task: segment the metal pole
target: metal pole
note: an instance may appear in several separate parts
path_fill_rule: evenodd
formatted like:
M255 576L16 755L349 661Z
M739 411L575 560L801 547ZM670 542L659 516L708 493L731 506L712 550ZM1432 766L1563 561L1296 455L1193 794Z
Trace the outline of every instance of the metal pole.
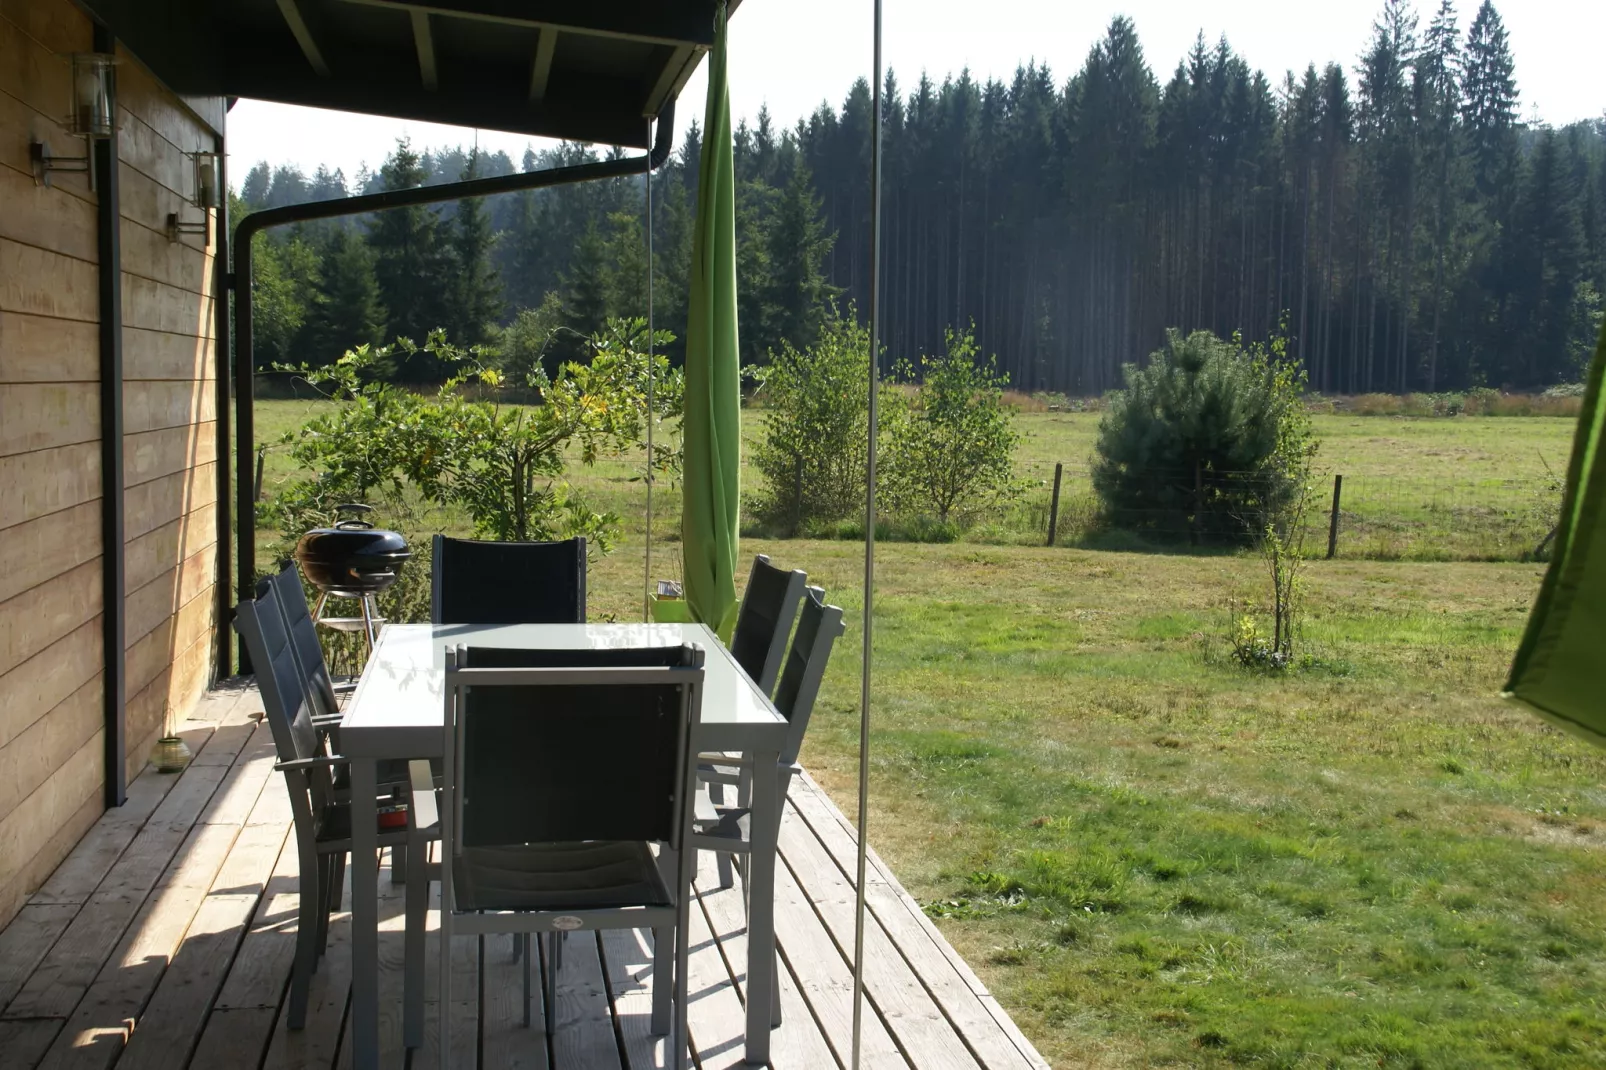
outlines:
M90 176L98 195L97 222L99 329L102 581L103 800L106 808L121 806L126 800L126 706L127 690L125 497L124 476L124 357L123 352L120 175L117 134L93 141L89 148ZM113 52L117 41L105 27L95 27L93 40L96 51Z
M646 398L646 499L644 569L644 621L651 621L651 600L653 591L651 550L652 546L653 490L655 472L654 443L654 368L653 237L652 162L649 157L645 166L646 256L647 347ZM647 124L647 143L652 145L652 121L649 117Z
M869 762L876 504L875 499L878 425L878 376L880 329L881 192L882 88L882 0L873 0L873 62L870 225L872 231L868 303L869 325L868 423L864 580L863 601L856 863L851 1070L860 1070L864 983Z

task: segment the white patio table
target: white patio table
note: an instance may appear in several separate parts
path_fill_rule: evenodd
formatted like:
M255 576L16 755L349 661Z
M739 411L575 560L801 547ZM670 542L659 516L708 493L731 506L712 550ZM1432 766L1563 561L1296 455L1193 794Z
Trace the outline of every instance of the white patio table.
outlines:
M744 751L753 755L754 771L776 770L787 724L767 697L756 687L709 628L700 624L600 624L466 625L391 624L383 630L340 723L341 750L350 760L353 834L351 855L353 987L351 1021L354 1070L378 1070L378 1049L376 765L380 760L440 757L443 753L445 647L452 645L537 649L617 649L697 643L706 651L701 723L691 743L697 751ZM774 873L780 800L778 779L771 791L753 790L745 1057L748 1063L768 1062L774 998Z

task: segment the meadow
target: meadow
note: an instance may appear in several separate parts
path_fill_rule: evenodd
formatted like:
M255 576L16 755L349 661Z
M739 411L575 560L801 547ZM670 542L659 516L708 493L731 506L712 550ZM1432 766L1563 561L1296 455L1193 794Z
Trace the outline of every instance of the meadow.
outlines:
M1244 671L1228 656L1232 615L1265 600L1262 562L1249 553L1098 549L1074 533L1071 546L1029 545L1027 523L1007 518L952 544L883 543L878 549L870 840L1056 1067L1253 1066L1584 1067L1606 1065L1606 757L1496 697L1543 567L1515 560L1376 560L1350 555L1310 562L1300 667L1278 675ZM1475 499L1498 486L1538 483L1565 465L1571 421L1541 418L1413 418L1316 416L1322 464L1352 480L1433 480ZM803 754L804 763L851 813L856 759L861 546L848 540L744 540L742 550L807 570L849 614ZM640 619L644 491L627 457L577 472L577 484L627 520L620 546L592 565L592 616ZM1098 416L1045 412L1022 416L1021 475L1045 480L1056 461L1086 465ZM674 574L672 495L659 493L653 574ZM306 418L308 402L261 403L259 441ZM288 475L283 455L268 455L266 492ZM461 530L461 519L422 511L411 521Z

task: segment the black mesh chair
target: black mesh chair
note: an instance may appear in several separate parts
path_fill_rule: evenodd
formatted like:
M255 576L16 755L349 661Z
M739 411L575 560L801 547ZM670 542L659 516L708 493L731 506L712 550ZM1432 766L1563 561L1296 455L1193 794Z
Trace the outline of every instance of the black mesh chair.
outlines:
M350 796L338 789L335 774L348 760L326 750L298 659L278 601L277 585L269 582L257 599L238 605L234 623L250 655L278 758L275 769L283 774L290 797L299 862L300 900L296 953L292 968L288 1026L298 1030L304 1025L311 976L326 944L328 914L338 909L352 834ZM410 778L425 788L415 796L409 790L406 827L378 830L379 846L412 847L413 865L409 867L406 903L406 977L404 1001L404 1039L410 1048L423 1041L423 975L424 933L428 902L428 841L439 836L428 762L418 762Z
M437 534L433 540L432 579L432 624L496 624L583 623L586 618L586 540L582 537L559 542L493 542L450 538Z
M785 571L771 565L767 555L757 555L740 606L730 645L731 654L748 675L767 696L773 693L792 626L807 580L806 573L800 570Z
M459 647L446 654L446 772L442 811L443 845L439 1006L450 1006L450 939L455 934L549 934L555 964L563 932L648 927L654 934L652 1030L669 1036L670 1066L684 1066L688 903L691 872L682 843L691 819L692 733L700 715L703 651L695 646L669 648L571 651L512 651ZM525 954L525 1023L529 1025L531 955ZM595 756L597 761L575 761L575 754Z
M299 573L294 563L289 563L277 574L259 580L256 589L259 597L271 590L283 621L312 718L330 753L340 753L338 728L341 717L339 695L341 688L334 683L328 669ZM410 789L409 765L404 759L379 762L377 776L380 794L399 798ZM403 843L391 847L391 880L393 884L404 881L407 850ZM333 769L333 783L336 800L343 800L349 789L349 771L342 765ZM336 889L335 910L339 907L339 893Z
M783 751L779 754L781 791L783 802L792 777L801 771L796 762L835 640L844 633L842 608L825 604L825 590L810 586L806 592L793 641L774 699L776 708L789 723ZM698 778L708 786L707 800L699 799L692 842L694 848L717 852L721 888L732 887L731 856L750 850L750 795L752 786L751 761L747 755L709 753L699 756ZM737 806L724 806L724 787L738 788Z

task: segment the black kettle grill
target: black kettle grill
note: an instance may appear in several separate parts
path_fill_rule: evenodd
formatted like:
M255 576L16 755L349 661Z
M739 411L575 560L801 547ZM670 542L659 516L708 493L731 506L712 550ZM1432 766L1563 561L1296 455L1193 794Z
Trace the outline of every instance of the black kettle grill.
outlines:
M332 527L310 530L298 542L293 555L307 580L322 592L313 616L321 626L343 631L363 631L371 649L383 618L379 616L374 596L394 584L411 554L403 537L397 532L377 528L365 517L374 511L371 506L355 503L336 505L337 520ZM324 610L329 598L358 600L361 615L357 617L324 617Z

